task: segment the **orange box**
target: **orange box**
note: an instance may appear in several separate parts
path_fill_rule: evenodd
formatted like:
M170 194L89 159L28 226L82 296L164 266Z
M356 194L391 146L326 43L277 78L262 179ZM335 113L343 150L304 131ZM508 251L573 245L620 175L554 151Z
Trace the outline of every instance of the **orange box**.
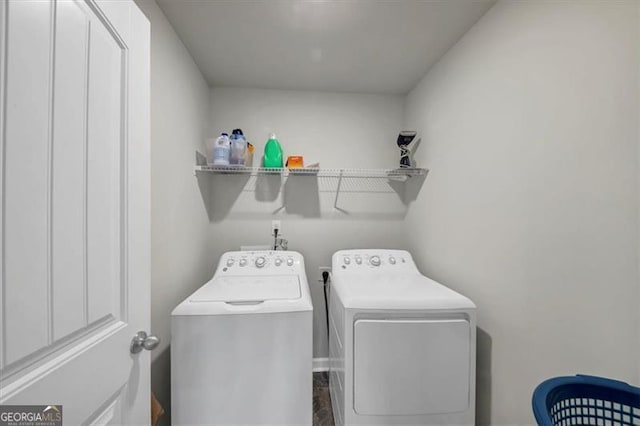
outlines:
M290 169L303 168L303 156L289 156L287 159L286 166Z

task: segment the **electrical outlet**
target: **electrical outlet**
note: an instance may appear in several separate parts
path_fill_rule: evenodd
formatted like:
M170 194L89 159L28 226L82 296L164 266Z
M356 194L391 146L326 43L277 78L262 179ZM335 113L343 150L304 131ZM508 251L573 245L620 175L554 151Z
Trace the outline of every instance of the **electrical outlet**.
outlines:
M281 225L281 221L279 220L272 220L272 235L275 235L276 229L278 233L280 235L282 234Z
M321 266L318 268L320 273L320 277L318 280L318 282L323 283L322 273L326 271L327 272L330 274L331 274L332 268L327 266Z

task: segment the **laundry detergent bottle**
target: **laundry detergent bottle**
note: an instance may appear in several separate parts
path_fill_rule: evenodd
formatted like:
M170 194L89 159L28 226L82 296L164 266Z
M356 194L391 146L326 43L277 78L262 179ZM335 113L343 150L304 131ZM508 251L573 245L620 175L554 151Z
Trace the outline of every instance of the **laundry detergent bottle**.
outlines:
M267 142L265 146L263 163L265 168L283 168L283 155L281 146L274 133L271 133Z
M230 142L230 152L229 165L245 166L245 154L247 147L247 142L242 134L232 134Z
M229 165L230 151L230 143L229 138L227 133L222 133L215 141L213 148L213 161L211 165Z

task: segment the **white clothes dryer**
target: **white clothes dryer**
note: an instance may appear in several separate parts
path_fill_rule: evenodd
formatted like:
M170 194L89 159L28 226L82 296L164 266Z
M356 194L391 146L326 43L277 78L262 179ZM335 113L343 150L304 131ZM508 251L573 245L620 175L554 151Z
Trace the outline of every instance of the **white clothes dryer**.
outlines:
M408 252L399 250L344 250L333 254L329 313L330 389L335 425L473 425L475 420L476 308L471 300L422 275Z
M222 256L213 278L175 308L171 320L171 363L172 425L312 425L312 333L313 309L302 255L292 251L256 251L252 252L228 252Z

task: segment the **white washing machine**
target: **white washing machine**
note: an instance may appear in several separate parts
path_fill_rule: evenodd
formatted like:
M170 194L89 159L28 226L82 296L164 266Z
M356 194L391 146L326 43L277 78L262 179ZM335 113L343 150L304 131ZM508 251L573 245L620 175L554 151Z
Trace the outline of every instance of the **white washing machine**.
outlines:
M420 274L411 256L407 251L393 250L344 250L333 254L330 302L330 391L336 425L473 425L475 420L475 378L476 308L471 300Z
M222 256L213 278L174 309L171 320L171 361L172 425L312 425L312 305L303 258L299 253L290 251L257 251L253 252L228 252Z

